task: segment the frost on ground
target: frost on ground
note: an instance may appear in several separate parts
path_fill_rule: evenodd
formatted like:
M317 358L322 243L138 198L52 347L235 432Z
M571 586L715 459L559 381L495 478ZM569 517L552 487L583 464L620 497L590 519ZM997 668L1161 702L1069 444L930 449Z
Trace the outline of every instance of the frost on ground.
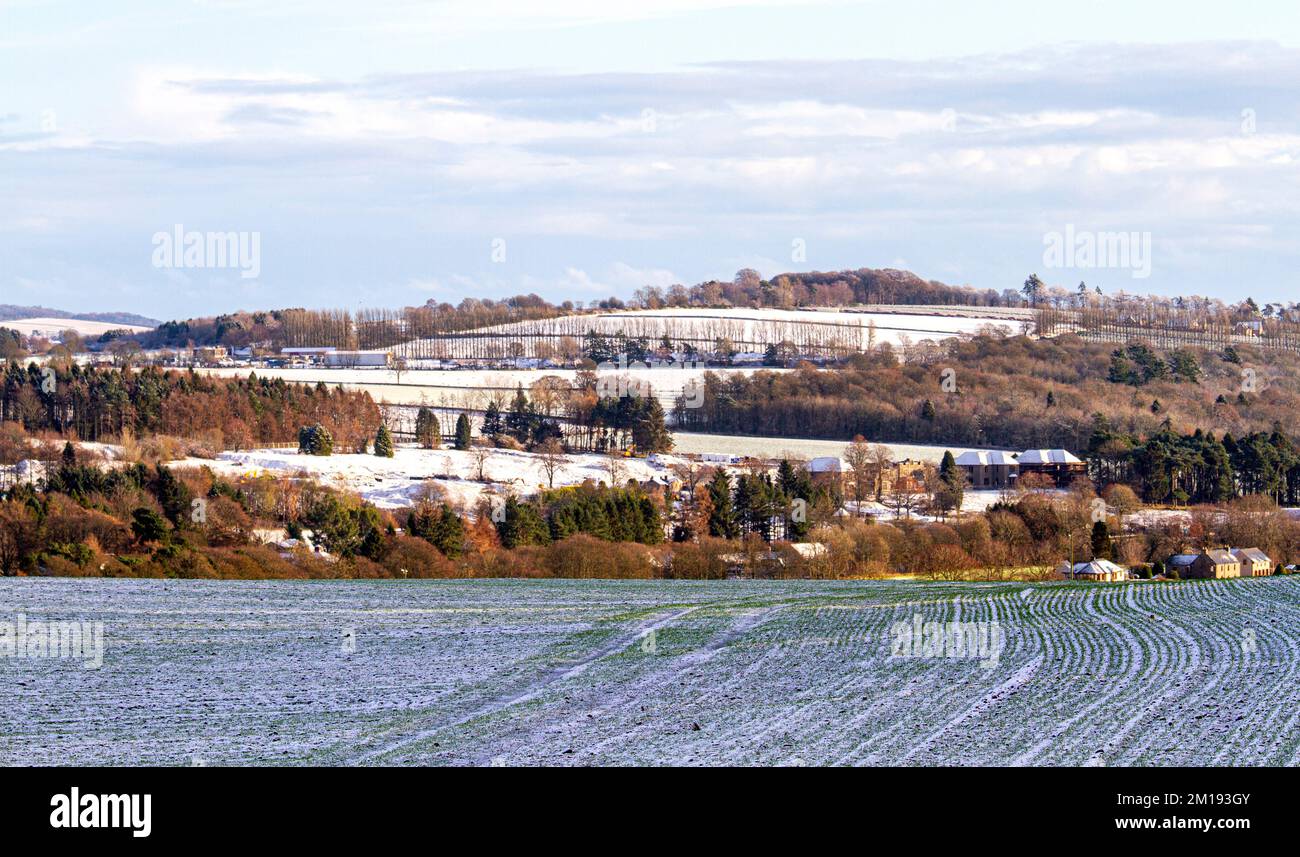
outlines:
M103 668L89 671L72 660L0 658L0 679L9 693L0 713L0 763L7 765L107 764L750 765L1294 765L1300 762L1300 579L1272 578L1166 584L966 584L902 582L639 582L571 581L232 582L26 579L0 580L0 618L103 620L107 645ZM890 629L919 615L927 622L999 623L1006 646L990 667L973 658L894 657Z

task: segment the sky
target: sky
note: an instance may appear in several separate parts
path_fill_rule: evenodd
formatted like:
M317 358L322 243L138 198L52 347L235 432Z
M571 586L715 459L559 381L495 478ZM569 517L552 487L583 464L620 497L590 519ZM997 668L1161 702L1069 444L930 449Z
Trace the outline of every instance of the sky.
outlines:
M1284 2L886 2L459 0L121 2L0 0L0 301L79 311L130 311L161 319L280 307L393 307L533 292L555 301L629 297L637 287L730 278L744 266L770 276L789 271L897 266L941 282L1016 289L1032 271L1052 285L1137 294L1197 294L1229 299L1300 301L1300 17ZM225 257L211 250L230 233L239 238ZM1080 252L1051 253L1065 239Z

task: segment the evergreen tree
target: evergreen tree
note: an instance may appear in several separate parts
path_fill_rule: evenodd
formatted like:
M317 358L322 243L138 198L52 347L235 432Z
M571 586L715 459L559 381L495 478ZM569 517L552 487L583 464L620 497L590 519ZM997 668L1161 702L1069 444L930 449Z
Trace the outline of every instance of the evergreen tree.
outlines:
M328 456L332 454L333 444L333 437L323 425L317 424L312 426L305 426L300 429L298 435L299 453L321 456Z
M162 508L165 517L179 528L190 513L191 493L187 487L178 480L167 466L158 463L153 486L153 492Z
M485 411L481 432L484 437L493 438L503 433L504 428L499 409L495 401L490 401Z
M940 508L945 511L960 509L963 499L966 481L964 472L956 463L951 451L945 451L939 470L939 479L940 485L935 498Z
M162 517L152 510L146 507L139 507L132 512L131 530L139 542L163 542L168 534L166 524Z
M731 485L729 476L725 469L719 468L709 485L708 491L712 507L708 521L709 535L716 537L734 539L740 535L732 505Z
M779 464L777 472L779 486L784 493L791 496L795 495L796 481L796 473L794 467L788 458L783 458Z
M535 411L522 388L520 383L505 418L505 431L521 443L527 443L531 438L536 417Z
M672 435L666 427L664 410L656 397L651 396L634 398L638 412L632 424L632 439L638 454L646 454L670 451L673 445Z
M394 444L390 433L386 425L381 423L375 439L374 450L374 455L380 457L393 458L395 454Z
M417 414L415 425L416 440L424 449L433 449L441 446L441 428L435 415L427 407L421 406Z
M637 539L640 543L649 544L658 544L664 541L664 527L662 519L657 508L648 496L642 495L638 503L641 515L641 532Z
M760 504L755 476L740 474L737 478L733 498L733 514L736 525L740 533L753 532L757 527L758 519L757 508Z
M457 419L455 437L455 449L464 451L469 449L472 441L471 426L468 416L462 412Z
M533 504L521 504L513 497L509 497L505 504L503 519L497 523L497 530L503 546L509 549L524 545L544 545L550 541L549 530Z
M920 415L922 419L926 420L928 422L933 422L936 417L936 409L932 401L927 398L923 403Z
M1090 537L1093 559L1103 559L1108 560L1112 559L1112 545L1107 523L1103 519L1094 523Z
M464 549L465 535L464 523L462 519L449 504L443 503L437 520L429 541L445 555L450 558L460 557Z

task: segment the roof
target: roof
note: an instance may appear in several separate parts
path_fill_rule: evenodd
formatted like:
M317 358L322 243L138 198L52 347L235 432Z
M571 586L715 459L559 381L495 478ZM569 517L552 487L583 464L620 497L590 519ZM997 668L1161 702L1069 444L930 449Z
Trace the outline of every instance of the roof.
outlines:
M1231 564L1239 562L1238 558L1226 550L1207 550L1204 554L1208 557L1216 564Z
M1080 562L1073 565L1071 572L1074 576L1128 575L1126 569L1110 561L1103 559L1095 559L1090 562ZM1063 566L1068 566L1068 563L1063 563Z
M1256 548L1246 548L1242 549L1231 549L1231 554L1241 560L1248 560L1258 562L1272 563L1270 559L1262 550Z
M1168 557L1167 565L1176 566L1190 566L1200 554L1177 554Z
M818 457L811 460L808 465L808 470L810 473L823 472L841 472L844 468L840 458L831 456L829 457Z
M1064 449L1034 449L1025 451L1018 456L1018 464L1069 464L1082 463L1081 459Z
M969 450L962 453L954 459L956 464L966 466L992 465L1015 466L1017 462L1014 454L1000 451L983 451Z

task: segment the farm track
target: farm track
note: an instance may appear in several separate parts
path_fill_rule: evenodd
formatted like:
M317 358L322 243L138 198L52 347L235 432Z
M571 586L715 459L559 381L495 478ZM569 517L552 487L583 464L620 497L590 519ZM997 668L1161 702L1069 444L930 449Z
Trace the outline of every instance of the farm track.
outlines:
M8 764L342 764L589 765L622 764L853 765L1300 765L1300 579L1266 579L1123 585L884 582L610 582L606 581L218 582L0 580L0 616L103 620L108 647L101 670L84 670L69 660L0 658L0 681L12 702L0 711L0 762ZM997 623L1006 639L998 658L896 657L891 652L891 626L924 622Z

